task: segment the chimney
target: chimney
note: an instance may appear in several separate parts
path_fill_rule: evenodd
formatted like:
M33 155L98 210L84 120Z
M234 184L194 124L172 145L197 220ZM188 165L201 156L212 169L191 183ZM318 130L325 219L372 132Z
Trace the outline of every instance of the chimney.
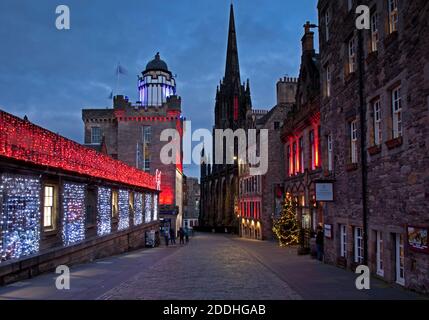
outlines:
M280 79L277 83L277 105L287 104L291 104L295 103L295 98L297 89L298 79L296 78L285 77Z
M306 52L313 52L314 50L314 32L310 30L317 27L318 26L314 24L310 24L310 23L308 20L304 26L304 31L305 29L304 35L302 39L302 47L303 53Z

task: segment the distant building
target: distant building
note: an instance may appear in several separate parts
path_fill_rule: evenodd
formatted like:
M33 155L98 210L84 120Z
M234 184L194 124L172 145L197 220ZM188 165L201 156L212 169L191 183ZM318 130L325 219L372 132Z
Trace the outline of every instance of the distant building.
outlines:
M236 215L238 208L238 172L237 157L235 157L234 164L213 164L202 163L201 168L201 213L200 220L202 227L224 231L238 231L238 220ZM230 129L234 130L247 128L248 113L252 108L249 81L246 83L241 83L233 5L231 5L230 14L225 74L221 82L216 91L216 100L214 113L215 119L214 129ZM213 160L216 156L213 149Z
M150 245L155 245L159 226L159 190L154 176L39 127L26 120L20 119L0 110L0 285L30 277L49 271L62 264L72 265Z
M183 223L183 227L187 228L191 228L199 226L200 202L200 185L198 179L190 177L186 177L184 187L184 210Z
M297 85L297 79L285 77L277 82L277 105L270 110L255 110L249 115L250 121L249 128L259 130L264 129L268 129L268 169L266 174L262 175L250 175L249 170L249 164L242 164L240 159L238 159L239 163L239 228L240 236L253 239L265 240L269 240L273 239L273 218L278 215L281 209L282 201L282 194L280 185L283 183L284 167L284 163L283 144L281 138L281 132L284 120L287 114L291 109L295 100ZM257 143L258 154L259 151Z
M167 143L160 141L161 132L165 129L176 129L180 134L180 144L182 144L183 130L183 118L181 114L181 98L176 95L176 82L166 63L160 57L158 52L154 59L150 61L138 79L138 95L140 100L135 103L131 103L128 98L121 95L115 96L113 100L113 108L99 109L82 109L82 117L84 124L84 141L87 146L103 151L114 158L152 174L156 174L157 169L161 171L161 187L163 191L160 195L160 214L161 220L166 227L177 231L182 224L183 207L182 186L182 178L183 174L181 153L174 155L176 164L170 164L166 165L161 162L160 155L161 148Z
M334 201L325 203L324 212L325 225L332 230L330 236L325 238L325 261L343 267L353 269L362 264L368 265L373 274L387 281L421 292L429 293L429 250L428 241L429 219L429 85L429 44L427 35L429 31L429 5L428 1L375 0L358 2L371 8L371 30L356 30L354 15L357 2L322 0L318 2L323 93L321 104L322 147L324 160L323 166L326 179L333 181Z

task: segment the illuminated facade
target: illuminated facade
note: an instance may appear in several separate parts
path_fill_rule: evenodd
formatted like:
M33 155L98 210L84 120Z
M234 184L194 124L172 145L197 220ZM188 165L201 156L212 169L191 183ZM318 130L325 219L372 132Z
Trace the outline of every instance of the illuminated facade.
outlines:
M149 230L158 229L157 212L153 212L158 204L150 203L150 218L143 224L138 216L142 209L141 201L134 201L139 194L158 195L155 177L103 154L74 142L0 110L0 284L32 274L47 271L55 265L58 258L66 259L70 264L125 251L131 248L144 246L144 233ZM128 237L132 234L135 240L125 246L115 246L121 237Z
M154 175L158 169L162 172L161 187L162 191L159 196L160 210L160 218L168 222L168 226L177 231L182 224L183 207L182 184L183 177L182 158L182 151L178 152L175 156L175 164L166 165L161 162L160 155L161 149L167 142L160 141L161 132L166 129L176 129L180 136L180 146L182 146L183 128L184 119L181 113L181 98L176 95L176 82L167 65L157 52L153 60L149 61L145 69L138 78L138 93L139 101L131 103L128 98L121 95L115 96L113 100L113 108L101 109L82 109L82 116L85 127L85 145L103 151L113 158L118 159L130 165Z
M301 227L301 244L305 252L310 250L310 237L323 220L323 213L321 208L317 207L315 199L315 181L322 177L322 163L320 153L320 93L319 56L314 49L314 34L311 30L311 25L307 22L305 26L305 31L302 41L302 52L300 72L297 84L296 103L287 116L282 129L282 139L284 146L284 154L285 178L282 188L283 198L287 192L294 200L297 218Z

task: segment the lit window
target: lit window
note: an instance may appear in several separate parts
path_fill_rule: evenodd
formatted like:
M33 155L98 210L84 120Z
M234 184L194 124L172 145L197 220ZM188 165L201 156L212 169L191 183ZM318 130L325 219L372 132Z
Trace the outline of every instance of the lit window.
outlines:
M304 140L302 136L299 140L299 160L300 158L299 164L300 172L303 173L304 173Z
M388 0L389 23L389 29L390 33L396 32L398 29L398 0Z
M329 41L330 36L329 32L329 28L330 18L329 9L327 9L325 13L325 40L328 41Z
M102 143L101 142L101 128L99 127L92 127L91 130L91 143L96 144Z
M351 138L350 136L351 146L351 163L358 163L357 142L357 121L355 120L350 123L350 130Z
M111 197L112 205L112 217L118 217L118 191L116 190L112 190L112 199Z
M345 225L340 225L340 253L341 257L347 257L347 226Z
M393 125L393 138L397 138L402 136L402 103L401 92L401 88L400 86L392 90L392 103Z
M374 144L376 145L380 145L382 141L382 137L381 118L381 114L380 101L379 99L375 101L374 101L373 105L374 119Z
M349 60L348 63L349 69L349 73L354 73L356 70L356 60L357 62L356 53L356 42L354 37L349 41L348 46L348 56Z
M372 14L371 19L371 46L372 52L376 52L378 49L379 36L378 27L378 15L376 12Z
M297 145L295 141L293 144L293 154L294 168L294 170L295 168L294 173L297 173L299 169L298 166L298 161L295 160L298 159L297 150Z
M56 208L56 202L55 200L57 195L56 192L56 187L52 185L46 185L44 188L44 199L43 208L44 212L43 219L43 225L45 229L55 229Z
M327 139L328 155L328 169L330 172L333 171L333 146L332 135L328 135Z
M396 283L400 284L401 285L405 285L405 279L404 258L404 238L402 234L397 234L395 235L396 249L395 259L396 271Z
M363 229L358 227L355 227L354 230L354 262L357 263L362 264L363 262Z
M314 170L317 168L318 164L318 155L317 148L318 148L314 130L311 130L309 134L310 148L310 153L311 157L310 161L311 169Z

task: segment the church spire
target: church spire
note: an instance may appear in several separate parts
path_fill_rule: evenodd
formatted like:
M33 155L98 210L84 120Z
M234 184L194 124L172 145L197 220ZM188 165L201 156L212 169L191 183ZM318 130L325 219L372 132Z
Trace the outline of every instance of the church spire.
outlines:
M228 36L227 55L226 62L225 75L225 79L227 82L236 80L240 85L240 76L238 54L236 35L234 13L233 6L231 3L230 12L229 29Z

